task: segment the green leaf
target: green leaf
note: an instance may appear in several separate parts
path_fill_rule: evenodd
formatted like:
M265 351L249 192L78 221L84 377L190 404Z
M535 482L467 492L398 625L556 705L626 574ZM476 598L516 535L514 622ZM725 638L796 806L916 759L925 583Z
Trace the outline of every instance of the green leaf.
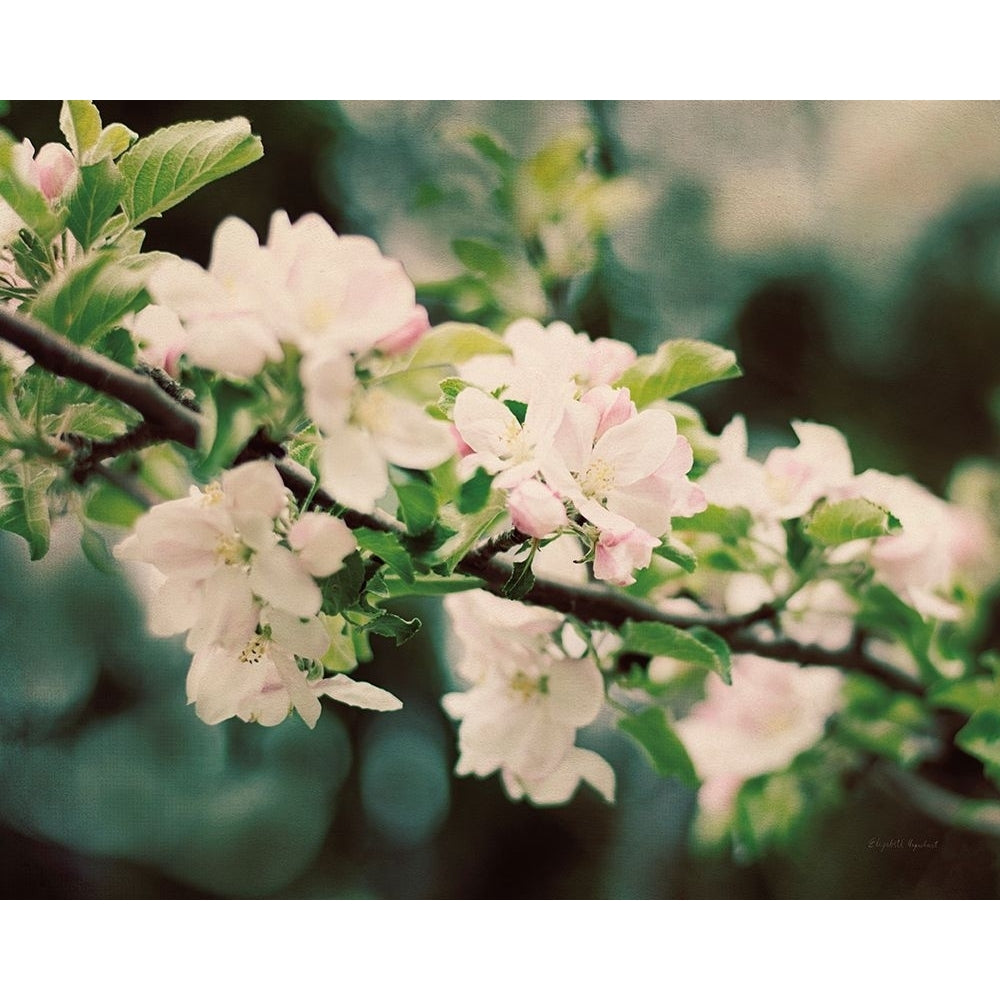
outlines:
M1000 766L1000 710L983 708L975 712L969 721L956 735L955 742L961 749L994 767Z
M362 527L353 530L360 547L379 557L402 579L408 583L414 580L414 569L411 557L395 534Z
M68 212L67 226L85 250L90 248L98 238L104 226L117 209L122 197L124 182L118 169L110 159L105 159L93 165L80 168L78 181L72 192L67 205Z
M111 575L116 574L118 570L118 565L111 553L104 537L90 525L84 525L81 540L81 548L88 561L100 572Z
M138 137L137 133L120 123L112 123L103 129L96 145L91 151L87 159L88 164L95 164L106 159L114 160L121 154L127 150Z
M503 401L504 406L515 416L519 423L523 425L526 418L527 408L527 403L509 399Z
M8 469L0 478L0 529L14 533L27 540L31 561L41 559L48 551L50 539L50 516L47 493L57 474L53 466L24 462L12 469Z
M454 322L447 322L434 327L423 336L409 359L408 367L412 369L437 366L452 367L482 354L510 354L510 349L500 337L486 328L473 324Z
M475 513L483 509L489 498L493 476L480 466L470 479L461 484L457 500L457 507L459 512L464 515Z
M843 689L845 706L837 717L837 731L851 743L908 767L935 756L941 749L933 716L921 700L911 695L894 692L873 679L857 675L846 677Z
M653 656L665 656L711 670L719 675L728 684L732 682L729 666L728 646L724 654L718 644L721 640L707 629L700 627L686 631L670 624L658 622L636 622L628 621L622 631L621 653L633 652ZM706 642L707 634L714 637Z
M738 507L730 508L709 504L705 510L692 516L684 518L672 518L672 526L674 531L692 531L719 535L722 539L733 541L746 537L752 524L752 516L746 508Z
M475 577L460 575L447 576L427 575L415 575L411 582L406 582L391 576L383 577L381 581L386 599L415 596L440 596L482 588L482 581Z
M821 546L834 546L857 540L885 536L900 527L900 522L884 508L862 497L836 501L821 501L812 512L802 520L803 531Z
M406 525L408 534L415 536L423 535L432 528L437 518L438 510L438 501L432 485L412 477L408 482L393 484L399 503L399 515Z
M133 497L109 483L103 481L98 483L85 504L84 512L89 519L101 523L127 528L131 528L137 518L146 511L146 507Z
M504 585L502 589L502 596L510 600L519 600L527 594L534 585L535 579L531 568L535 549L531 549L527 557L520 561L515 562L511 576Z
M722 678L726 684L731 684L731 651L727 642L720 636L707 627L701 626L694 626L688 630L688 634L712 650L718 659L719 667L716 671Z
M170 126L140 140L119 159L119 166L126 185L122 204L133 226L162 213L185 199L205 185L252 163L264 154L259 138L251 134L249 121L241 117L221 122L199 121Z
M655 550L656 554L680 567L687 573L692 573L697 567L698 561L696 556L691 549L677 540L662 542Z
M452 250L458 259L467 270L488 280L493 281L503 276L507 269L507 263L503 253L497 247L478 240L460 238L452 241Z
M208 452L202 456L193 470L196 477L202 479L210 479L231 466L235 458L254 435L259 425L259 412L266 405L261 393L253 388L222 381L212 385L210 393L211 408L206 407L206 413L214 427L214 435ZM202 399L203 405L209 401L203 395Z
M987 708L1000 712L1000 685L995 677L971 677L957 680L945 680L934 685L928 692L928 699L931 704L939 707L948 708L970 715L981 709Z
M623 375L620 384L629 389L634 403L640 410L656 401L670 398L678 394L701 385L736 377L742 374L733 352L706 341L683 339L673 339L662 344L655 354L640 357Z
M102 121L97 107L91 101L76 101L64 100L60 111L59 122L60 128L77 160L81 163L85 162L85 155L98 143L102 129Z
M646 753L657 773L664 777L674 776L690 786L697 787L700 783L692 762L684 745L669 724L663 709L654 706L646 709L639 714L626 716L619 720L618 727L636 740Z
M514 156L492 135L486 132L476 132L469 136L469 143L481 156L502 168L509 168L516 162Z
M140 271L123 265L113 252L100 251L84 257L61 275L44 287L32 306L31 313L36 319L79 345L91 345L129 313L138 311L150 302Z
M361 627L366 631L393 638L397 646L401 645L414 636L423 625L419 618L408 620L384 610Z
M449 572L453 571L464 556L483 539L487 538L507 516L506 506L502 494L498 491L491 491L490 499L482 510L474 514L463 516L458 513L456 508L447 506L442 509L442 517L445 527L453 527L456 533L446 540L435 554Z
M40 190L21 177L14 165L15 151L19 145L8 132L0 129L0 198L6 201L30 230L46 243L55 238L64 228L65 210L58 212L53 210Z
M326 614L335 615L358 604L364 584L365 576L364 561L358 552L353 552L346 558L342 569L322 582L322 591L324 600L323 609Z

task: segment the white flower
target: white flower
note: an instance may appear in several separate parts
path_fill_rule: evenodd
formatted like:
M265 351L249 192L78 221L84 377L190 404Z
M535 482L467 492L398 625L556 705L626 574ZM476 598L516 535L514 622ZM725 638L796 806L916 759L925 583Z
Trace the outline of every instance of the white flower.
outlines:
M604 338L592 340L585 334L574 332L566 323L557 321L544 328L537 320L525 318L515 321L505 330L504 339L513 351L510 356L484 356L473 359L458 366L459 373L464 380L491 392L502 387L505 398L524 400L538 394L540 387L572 383L576 395L598 385L609 385L616 381L636 359L635 349L620 341Z
M177 314L186 332L185 353L195 365L234 377L251 377L259 373L266 361L280 361L282 352L276 327L268 315L269 305L278 294L274 270L253 229L240 219L229 217L220 224L214 236L210 265L207 271L191 261L173 259L159 266L150 277L149 288L154 301Z
M369 514L389 487L388 464L415 469L429 469L441 464L455 453L455 443L448 425L429 416L420 406L389 391L380 385L364 388L355 377L353 363L347 356L325 349L306 358L301 367L307 410L323 434L320 458L322 484L340 503Z
M413 343L427 327L426 312L416 304L414 286L399 262L383 257L374 240L359 236L339 236L318 214L307 214L292 224L284 211L272 215L266 250L283 290L269 305L282 339L295 343L306 355L316 347L359 355L382 344L387 351L396 351Z
M802 752L815 744L823 735L827 719L839 709L842 675L833 667L805 667L751 655L733 657L731 687L714 674L708 676L705 700L697 704L690 714L676 723L676 729L690 756L703 785L699 795L700 804L708 811L721 812L728 810L740 786L750 777L782 770Z
M453 595L446 604L466 648L459 670L473 685L466 691L447 694L441 701L447 714L460 721L458 773L486 776L500 770L506 787L515 798L526 794L542 804L568 800L582 777L609 798L613 795L613 774L609 783L607 764L595 764L591 754L574 746L577 729L594 721L604 702L604 684L599 670L591 659L569 659L556 640L563 624L561 617L543 609L532 609L482 593Z
M356 682L343 675L310 681L298 665L296 657L309 661L321 658L330 644L329 635L319 617L304 621L271 608L266 614L260 630L243 645L216 644L200 649L193 658L187 681L188 704L195 704L197 716L210 725L235 716L267 726L279 725L294 709L311 729L321 715L320 696L326 696L351 705L383 711L398 709L402 703L388 692L363 682Z
M166 635L188 630L187 647L193 651L225 639L241 644L256 630L261 600L293 614L308 618L320 611L321 593L306 567L292 551L280 545L274 522L288 511L288 495L274 466L264 461L244 464L223 474L220 482L202 491L193 486L188 497L157 505L137 520L134 532L114 549L117 557L148 562L166 576L151 608L150 627L155 634Z

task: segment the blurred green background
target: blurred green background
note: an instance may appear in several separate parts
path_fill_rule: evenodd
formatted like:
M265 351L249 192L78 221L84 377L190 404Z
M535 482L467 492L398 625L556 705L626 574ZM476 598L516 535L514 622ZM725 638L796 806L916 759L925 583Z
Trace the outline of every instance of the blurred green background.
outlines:
M525 158L563 135L590 129L594 169L631 182L617 219L597 242L589 279L568 285L561 314L581 330L628 340L643 351L672 336L705 337L735 349L746 375L689 397L716 433L736 411L747 414L757 448L791 440L791 418L833 423L848 434L859 470L871 466L911 475L942 493L960 462L997 459L1000 370L1000 106L994 103L634 102L98 102L105 122L120 121L142 134L177 121L245 115L265 144L264 160L206 189L149 226L145 249L165 249L207 264L213 230L227 213L242 216L264 235L272 210L319 211L340 232L367 233L407 266L434 318L507 316L544 308L530 280L506 289L498 307L464 288L454 239L504 244L510 229L493 204L491 173L469 145L469 134L487 131ZM449 686L445 629L434 604L418 606L426 631L399 652L384 646L365 677L398 693L406 709L384 719L330 704L313 734L296 719L270 731L235 721L206 728L183 702L187 658L179 644L147 638L139 605L123 580L103 577L82 562L69 528L44 564L30 566L20 538L0 538L0 888L8 898L246 896L384 898L995 897L1000 886L997 843L935 825L863 776L848 791L840 809L814 825L783 855L744 865L725 851L694 850L687 835L694 803L687 789L659 778L614 730L591 736L619 774L619 803L610 809L585 789L566 808L540 809L507 800L497 779L454 779L454 735L437 702ZM37 145L58 139L58 102L9 102L0 124ZM900 837L939 843L932 851L879 851L868 844Z

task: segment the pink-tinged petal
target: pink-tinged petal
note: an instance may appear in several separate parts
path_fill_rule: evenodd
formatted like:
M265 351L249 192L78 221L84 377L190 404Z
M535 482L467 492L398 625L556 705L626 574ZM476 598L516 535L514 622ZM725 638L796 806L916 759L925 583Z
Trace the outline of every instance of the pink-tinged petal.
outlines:
M533 478L521 483L510 492L507 502L507 508L515 528L535 538L542 538L569 523L564 503L548 487Z
M280 546L274 546L256 554L251 564L249 582L255 594L275 607L302 617L308 617L317 614L322 604L322 596L319 588L294 553Z
M590 384L594 386L612 384L633 364L637 357L635 349L624 342L607 338L598 338L593 343L587 359L587 368Z
M594 408L599 413L599 422L593 438L598 439L610 428L626 422L636 416L638 411L631 399L629 389L615 390L605 384L590 390L581 398L581 402Z
M331 515L317 512L306 512L289 529L287 536L289 544L297 554L302 564L311 575L318 578L330 576L341 569L346 558L357 549L357 543L353 534L343 521Z
M402 708L402 703L396 696L385 690L366 682L355 681L343 674L338 675L315 682L311 685L314 691L351 706L378 711L393 711Z
M262 613L262 621L270 627L272 638L278 647L307 660L320 660L328 650L330 643L330 636L321 618L311 617L304 620L298 616L273 607L267 607Z
M613 803L615 798L615 774L608 762L594 752L573 746L567 753L558 767L540 781L528 782L511 774L506 769L503 773L506 788L513 798L520 798L523 792L534 804L542 806L563 804L573 796L582 779L596 789L608 803Z
M310 686L305 674L298 667L291 655L277 648L272 648L272 659L292 705L309 728L314 728L321 714L321 707L317 696Z
M464 441L477 454L499 456L508 453L511 439L520 433L520 426L515 416L503 403L481 390L471 387L463 390L456 398L453 413L454 425Z
M659 540L637 528L623 535L606 532L602 532L596 549L594 561L594 578L620 586L628 586L635 582L635 571L647 567L651 560L652 551L659 545Z
M346 424L333 436L324 439L320 456L322 486L340 503L364 513L374 512L376 503L387 491L389 484L387 462L374 445L370 433Z
M420 406L383 391L366 402L377 406L379 412L365 422L376 445L389 462L405 468L430 469L443 463L455 453L449 423L432 418Z
M195 704L198 717L208 724L213 725L239 714L244 703L258 694L266 682L268 666L262 663L258 664L244 662L239 659L239 652L224 646L212 645L196 652L187 677L186 686L188 704Z
M643 410L628 422L610 428L597 442L593 451L593 457L607 462L614 468L616 485L622 487L650 475L660 467L673 448L676 438L676 420L667 410Z
M594 721L604 704L605 692L603 679L597 667L590 659L582 660L555 662L545 669L547 684L546 711L551 719L577 728L588 725Z
M577 473L585 469L591 458L600 415L597 409L577 401L568 401L565 406L563 417L554 438L554 452L568 471ZM548 478L549 461L545 460L544 466Z
M558 766L575 739L576 729L571 725L558 722L539 710L527 714L528 726L520 727L515 742L515 751L509 755L505 755L504 760L525 781L537 781L547 776Z
M328 350L305 358L300 367L300 375L305 391L306 410L323 433L337 434L349 418L353 393L358 383L353 360L346 353Z
M414 347L430 328L429 318L425 308L419 305L414 307L412 314L404 324L394 331L379 338L375 346L383 353L393 355L402 354Z
M261 517L272 520L286 512L289 502L288 493L278 471L272 463L265 460L245 463L223 473L221 483L228 507L238 527L242 530L241 520Z
M260 252L258 236L250 225L238 217L230 216L223 220L216 229L213 239L209 270L214 276L228 276L241 277L245 275L249 264L256 260Z
M151 633L158 636L168 636L187 631L195 624L202 610L201 587L188 580L177 576L166 579L150 603L148 611L148 626Z
M70 150L58 143L48 143L42 146L35 158L37 173L38 185L46 199L51 202L68 194L77 178L77 167L76 162Z
M241 566L222 566L210 577L203 582L201 593L202 601L198 620L190 629L186 642L187 648L193 652L212 644L224 644L242 647L253 635L259 620L259 607L255 601L247 576Z

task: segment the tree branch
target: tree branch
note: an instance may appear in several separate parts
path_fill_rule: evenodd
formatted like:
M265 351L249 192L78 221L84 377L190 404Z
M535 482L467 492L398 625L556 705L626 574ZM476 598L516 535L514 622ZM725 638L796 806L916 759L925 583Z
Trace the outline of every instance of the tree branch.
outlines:
M28 353L39 365L55 375L67 377L120 400L136 410L160 431L163 439L169 439L190 448L197 448L203 425L202 419L188 407L170 397L147 375L140 374L87 348L81 347L49 331L33 320L5 309L0 309L0 337Z
M188 447L197 447L203 424L179 385L160 373L139 374L91 350L79 347L19 314L0 309L0 337L29 353L37 363L52 373L74 379L133 407L148 421L113 442L92 442L88 461L93 462L122 453L130 444L136 448L161 440L171 440ZM803 645L784 638L768 639L753 631L751 626L774 617L774 609L766 605L744 616L680 615L666 612L626 594L605 589L592 584L572 585L538 578L522 601L543 606L590 623L620 628L626 621L658 622L684 629L696 626L708 627L724 637L735 652L746 652L805 664L834 665L874 676L892 688L919 693L923 688L915 681L868 658L857 644L842 651ZM310 497L312 506L336 511L351 528L364 527L401 534L406 530L399 521L383 513L366 514L341 508L333 497L317 485L308 470L286 457L277 457L281 446L255 438L238 459L245 462L266 455L273 458L284 483L301 503ZM466 556L456 567L457 572L480 578L488 591L501 596L512 567L497 557L528 537L515 530L503 533Z

